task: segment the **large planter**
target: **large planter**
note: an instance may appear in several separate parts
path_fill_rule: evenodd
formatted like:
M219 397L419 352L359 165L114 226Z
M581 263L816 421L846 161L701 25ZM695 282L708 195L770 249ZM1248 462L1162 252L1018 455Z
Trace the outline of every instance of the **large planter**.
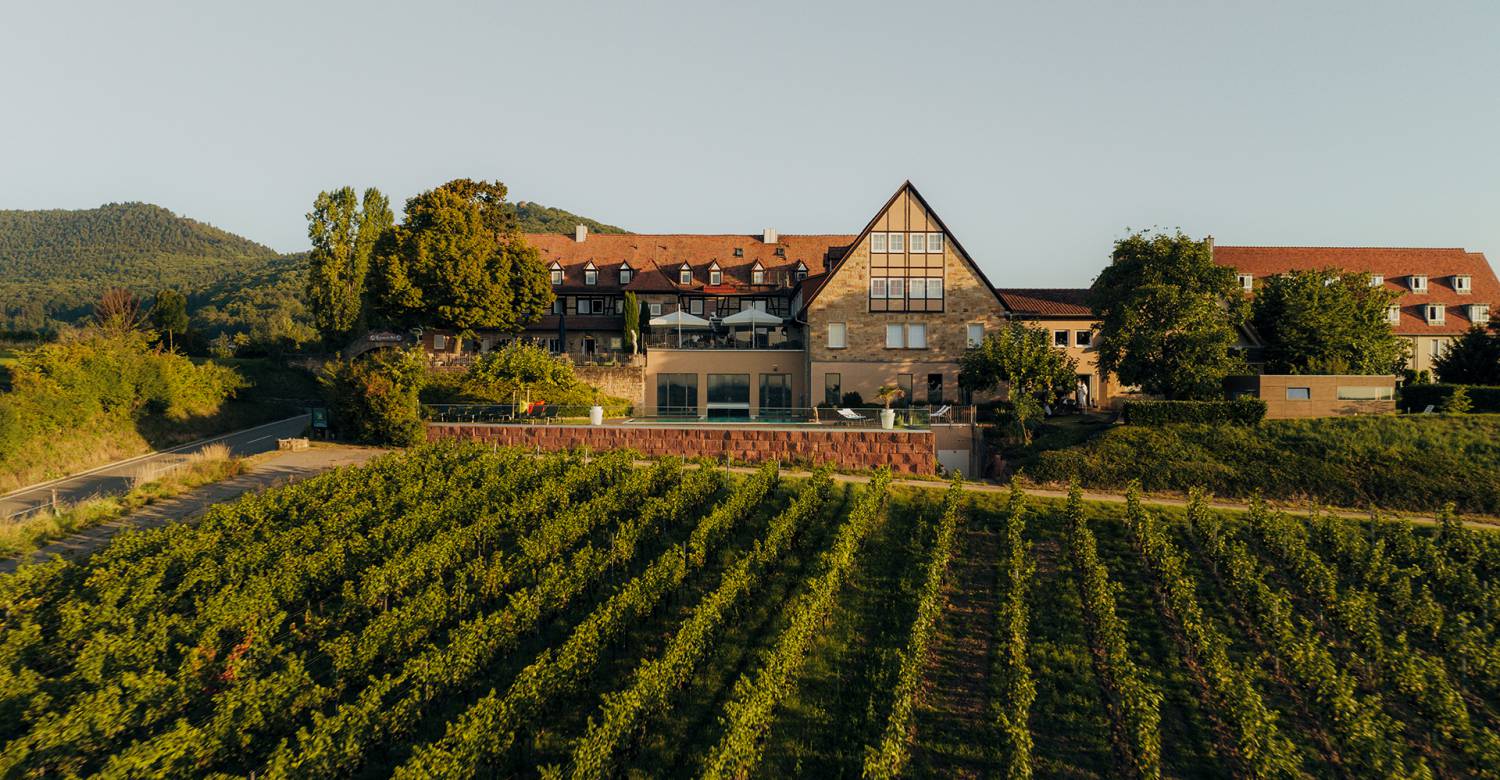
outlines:
M603 425L604 411L604 407L597 405L595 405L590 407L590 413L589 417L591 425L598 426Z
M887 408L880 411L880 422L882 429L889 430L894 429L895 417L896 413L894 409Z

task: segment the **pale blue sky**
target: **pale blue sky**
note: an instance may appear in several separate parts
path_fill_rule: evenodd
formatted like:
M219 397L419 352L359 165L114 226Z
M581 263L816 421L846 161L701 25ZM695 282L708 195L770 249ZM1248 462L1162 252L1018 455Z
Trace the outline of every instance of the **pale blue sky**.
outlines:
M537 200L642 232L854 232L904 178L912 179L995 281L1002 286L1087 285L1127 227L1174 226L1227 243L1458 246L1500 255L1500 4L1439 2L817 3L198 2L8 2L1 27L0 208L87 207L122 199L153 202L287 251L306 246L304 214L316 191L345 184L381 187L397 201L456 176L502 179L517 199Z

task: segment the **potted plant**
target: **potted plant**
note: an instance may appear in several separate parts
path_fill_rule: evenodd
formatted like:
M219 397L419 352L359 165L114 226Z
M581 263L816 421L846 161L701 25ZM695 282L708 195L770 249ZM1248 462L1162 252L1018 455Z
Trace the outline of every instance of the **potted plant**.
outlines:
M901 388L891 385L884 385L877 389L877 398L884 406L880 413L881 429L890 430L894 428L895 411L891 406L905 395Z
M603 424L604 414L604 408L601 403L601 392L597 387L593 387L591 392L592 398L592 404L590 408L590 424L594 426L599 426Z

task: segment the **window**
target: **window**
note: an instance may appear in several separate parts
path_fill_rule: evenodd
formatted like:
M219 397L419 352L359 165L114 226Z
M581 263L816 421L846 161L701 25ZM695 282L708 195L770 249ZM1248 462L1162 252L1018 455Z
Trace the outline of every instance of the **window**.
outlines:
M651 317L659 317L662 313L662 304L658 302L648 303L648 310Z
M436 351L444 351L447 347L448 336L442 334L435 334L433 337L433 349Z
M1427 292L1427 276L1414 274L1408 277L1408 281L1409 289L1415 292Z
M1431 357L1435 358L1439 357L1442 351L1444 341L1442 339L1432 338L1430 342L1429 352Z
M885 346L889 349L900 349L905 347L904 336L905 330L903 326L899 324L888 324L886 327L886 341Z
M1470 304L1468 307L1468 314L1469 318L1473 324L1486 324L1490 318L1488 304Z
M552 313L560 315L565 313L565 299L561 298L555 298L552 304Z
M1392 304L1387 309L1387 318L1390 323L1397 324L1400 322L1401 314L1401 306Z
M930 300L941 300L943 297L943 278L930 278L926 280L927 284L927 298Z
M551 284L555 286L563 284L564 278L562 268L554 262L550 269Z
M596 284L597 280L597 271L594 265L590 262L585 268L584 273L584 283L591 286Z
M622 286L627 285L630 283L633 277L633 269L627 265L623 265L619 271L619 282Z
M692 284L693 280L692 272L690 267L685 264L679 268L678 278L679 284L686 285Z
M827 347L833 349L841 349L846 348L847 344L846 339L846 325L842 322L833 322L827 324Z
M871 249L869 250L873 253L885 253L887 250L886 233L872 233L870 239Z
M696 416L698 411L698 375L688 373L670 374L658 374L657 389L657 414L665 416Z
M908 297L915 300L925 300L927 291L926 279L910 279L909 284Z
M926 325L921 323L907 324L906 345L908 349L927 349L926 329Z
M905 233L889 233L887 237L888 249L889 253L903 253L905 250Z
M622 315L624 312L624 308L625 300L622 298L614 298L614 311L616 315Z
M743 257L744 253L742 247L736 247L733 251L733 256L738 257Z
M765 270L757 264L751 271L751 283L755 285L760 285L765 284Z
M613 335L608 338L609 348L614 351L621 351L623 347L623 337L618 335Z
M888 280L888 298L895 299L903 299L905 296L905 288L906 280L903 278L892 278Z
M981 323L970 323L966 325L966 346L970 348L978 347L983 342L984 336L984 325Z
M1286 387L1286 400L1310 400L1310 387Z
M1337 390L1337 400L1394 400L1394 387L1368 386L1354 386L1350 387L1340 386Z
M774 250L773 254L778 257L785 257L785 247L778 247Z
M1056 347L1065 348L1069 346L1069 331L1063 330L1057 330L1053 332L1053 345Z
M912 254L926 254L925 233L912 233L910 236L909 249Z
M717 264L710 265L709 274L709 285L718 285L722 284L722 273Z
M1471 277L1464 275L1455 275L1452 279L1453 287L1456 292L1466 294L1471 292Z
M760 374L759 403L760 416L765 417L769 410L774 417L778 413L784 415L792 409L791 374Z
M704 306L704 300L701 298L693 298L689 300L689 313L699 317L703 314Z
M902 391L900 399L896 401L895 405L904 406L909 406L913 397L913 374L897 374L897 386Z
M927 234L927 252L941 254L944 250L944 234L940 232L935 232Z
M592 299L580 298L575 301L575 307L577 314L584 315L589 315L593 313L592 308Z
M804 263L799 261L793 272L794 281L802 281L808 276L808 270Z
M882 300L887 298L888 293L887 286L887 280L883 278L872 278L870 281L870 298L875 299Z
M927 381L927 404L934 406L940 406L943 402L943 375L940 373L928 374Z
M1243 291L1252 291L1254 278L1251 274L1242 274L1237 277L1239 285Z
M841 373L825 373L824 378L824 402L828 404L836 406L842 404L841 377Z
M1381 287L1384 283L1384 277L1380 274L1372 274L1370 277L1370 287Z
M1429 304L1425 306L1425 316L1428 324L1433 325L1445 324L1445 304Z
M749 418L750 385L750 374L708 374L707 379L707 411L710 418Z
M1087 347L1091 345L1091 330L1079 330L1074 333L1075 341L1075 345L1079 347Z

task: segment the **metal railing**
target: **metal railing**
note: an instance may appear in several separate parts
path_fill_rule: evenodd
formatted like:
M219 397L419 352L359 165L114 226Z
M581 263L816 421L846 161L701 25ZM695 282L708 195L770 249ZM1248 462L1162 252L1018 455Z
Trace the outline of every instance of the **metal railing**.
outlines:
M683 406L679 407L661 406L644 413L605 415L605 422L618 425L640 424L705 425L808 425L878 429L883 427L881 407L840 408L836 407L762 407L754 410L743 408ZM591 407L582 405L537 404L428 404L423 407L427 421L442 423L526 424L589 424ZM893 408L892 428L927 430L935 425L974 423L975 407L943 407Z
M683 332L680 342L675 331L663 329L654 332L646 338L645 343L648 349L676 350L801 350L805 347L801 338L787 338L762 334L751 338L746 334L741 334L744 338L736 338L723 334L714 334L701 331Z

